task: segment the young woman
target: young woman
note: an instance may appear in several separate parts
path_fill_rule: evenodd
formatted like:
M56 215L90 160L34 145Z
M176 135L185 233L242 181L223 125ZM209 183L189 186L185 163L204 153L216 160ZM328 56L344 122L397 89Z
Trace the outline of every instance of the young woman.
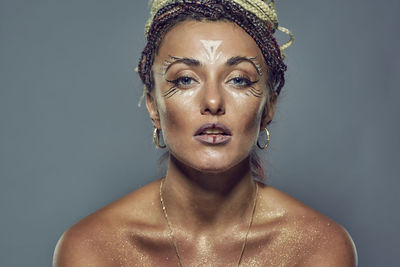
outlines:
M145 85L146 105L154 126L154 141L158 147L166 147L169 152L168 169L164 177L131 193L91 215L72 227L62 236L55 251L54 266L304 266L356 266L356 256L351 238L341 226L298 201L274 188L261 183L263 173L254 152L257 147L266 149L269 141L267 126L272 120L279 93L284 83L285 66L281 51L285 46L279 47L273 35L277 29L289 32L278 26L274 5L260 0L215 0L171 1L165 0L152 2L152 16L146 26L147 44L142 54L138 70Z

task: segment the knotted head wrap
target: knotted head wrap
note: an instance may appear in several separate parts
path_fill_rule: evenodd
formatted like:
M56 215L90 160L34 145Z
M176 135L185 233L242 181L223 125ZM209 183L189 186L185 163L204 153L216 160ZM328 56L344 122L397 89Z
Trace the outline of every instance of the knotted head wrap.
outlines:
M145 86L145 92L149 92L153 89L154 85L153 75L151 70L154 60L155 55L164 36L173 26L182 21L189 20L208 20L215 21L222 20L234 22L249 34L255 41L263 54L265 62L268 67L268 84L271 90L279 94L285 82L284 73L286 70L286 66L283 61L283 56L282 51L289 47L293 42L293 36L290 31L278 25L278 20L275 8L274 1L252 0L150 0L151 10L151 15L145 26L145 34L147 43L142 53L137 70ZM290 40L286 43L280 46L273 35L277 29L291 36Z

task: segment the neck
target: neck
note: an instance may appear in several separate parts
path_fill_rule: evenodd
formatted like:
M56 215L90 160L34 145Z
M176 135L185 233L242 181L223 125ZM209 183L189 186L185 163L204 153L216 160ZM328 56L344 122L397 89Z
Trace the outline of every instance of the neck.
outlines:
M183 164L171 155L169 159L168 170L162 189L162 194L168 215L173 224L190 231L206 231L211 229L215 230L220 227L225 229L228 226L240 225L241 222L247 221L252 208L252 204L255 196L255 186L251 174L249 160L247 159L227 171L219 173L206 173L195 170Z

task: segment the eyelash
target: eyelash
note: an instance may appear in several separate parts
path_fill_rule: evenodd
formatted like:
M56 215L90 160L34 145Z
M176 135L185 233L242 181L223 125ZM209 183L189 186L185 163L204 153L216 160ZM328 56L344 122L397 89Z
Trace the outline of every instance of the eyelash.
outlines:
M236 82L239 78L240 80L245 82L245 84L239 85L235 85L240 88L245 88L250 87L258 82L258 80L252 81L246 77L242 76L243 75L239 75L229 80L228 82L231 82L236 79Z
M165 80L169 83L171 83L175 86L173 87L184 88L190 86L187 84L181 84L181 81L182 83L184 79L190 79L192 81L197 81L191 77L187 76L182 76L174 80Z
M184 84L182 83L185 82L187 83L188 81L189 80L193 82L197 82L195 79L189 76L182 76L174 80L165 80L169 83L171 83L174 85L173 88L177 88L182 89L188 88L191 84ZM236 85L238 84L234 85L240 88L245 88L250 87L258 82L259 80L252 81L246 77L241 75L239 75L229 80L228 82L232 82L235 80L239 82L244 82L244 84Z

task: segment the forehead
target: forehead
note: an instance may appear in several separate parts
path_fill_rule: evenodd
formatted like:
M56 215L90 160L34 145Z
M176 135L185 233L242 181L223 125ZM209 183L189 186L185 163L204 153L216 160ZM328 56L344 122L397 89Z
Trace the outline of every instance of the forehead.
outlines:
M215 48L224 53L224 56L255 56L260 59L263 58L260 50L254 40L241 28L233 22L217 21L185 21L176 25L167 33L162 41L155 61L162 60L171 55L178 56L185 56L196 57L196 55L201 55L202 51L207 48L210 44L219 44L214 46Z

